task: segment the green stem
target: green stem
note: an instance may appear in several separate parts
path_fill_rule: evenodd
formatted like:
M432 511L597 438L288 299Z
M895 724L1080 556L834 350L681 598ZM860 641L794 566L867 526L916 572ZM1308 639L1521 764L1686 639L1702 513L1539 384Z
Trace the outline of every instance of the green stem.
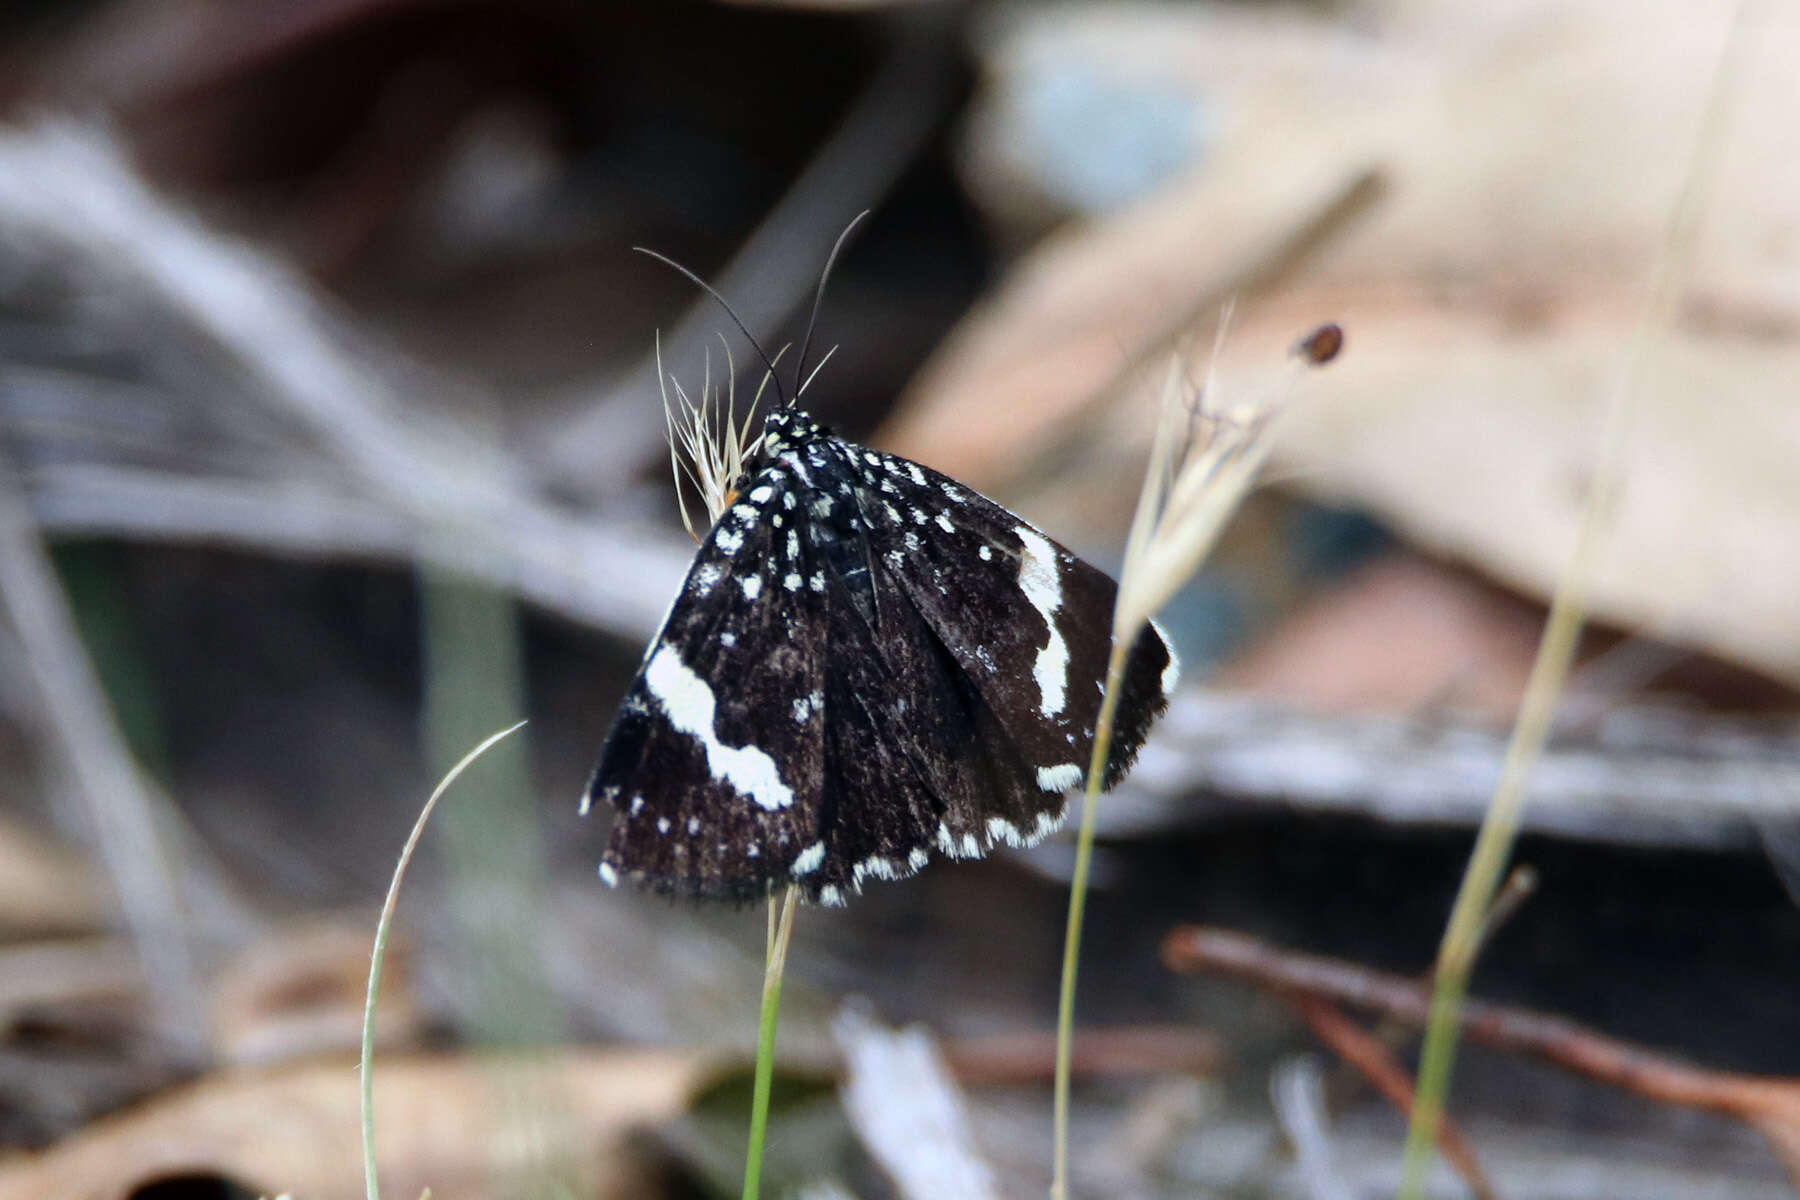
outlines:
M1115 638L1108 664L1105 692L1095 728L1095 735L1084 792L1068 910L1058 1009L1053 1111L1054 1145L1053 1181L1050 1192L1051 1200L1068 1200L1068 1119L1075 997L1086 894L1094 841L1094 817L1107 763L1128 652L1136 637L1135 630L1130 638Z
M757 1200L760 1193L760 1181L773 1073L773 1056L785 961L791 935L798 890L790 885L781 903L779 921L775 917L776 900L770 899L770 934L762 995L750 1128L742 1193L743 1200Z
M1590 577L1624 474L1626 419L1658 343L1671 327L1684 283L1689 276L1706 186L1717 175L1716 162L1730 90L1743 74L1738 58L1744 49L1745 3L1736 8L1717 66L1681 192L1673 210L1666 248L1630 349L1608 405L1596 472L1567 568L1558 583L1496 791L1477 838L1440 947L1434 991L1405 1151L1400 1192L1402 1200L1422 1197L1448 1090L1460 1030L1459 1013L1493 899L1511 853L1527 792L1529 774L1541 752L1580 638Z

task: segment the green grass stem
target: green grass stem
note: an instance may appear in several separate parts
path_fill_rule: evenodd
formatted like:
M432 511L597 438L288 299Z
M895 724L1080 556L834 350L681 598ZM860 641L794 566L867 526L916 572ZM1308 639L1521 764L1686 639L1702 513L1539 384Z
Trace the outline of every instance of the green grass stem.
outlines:
M769 903L769 934L760 1014L751 1116L742 1191L742 1200L755 1200L759 1197L774 1063L774 1050L785 964L793 925L798 889L790 885L779 903L771 896Z
M1094 742L1084 792L1067 917L1057 1019L1053 1109L1053 1178L1050 1194L1053 1200L1068 1200L1068 1124L1074 1012L1086 894L1094 841L1094 820L1106 766L1131 640L1115 638L1109 661L1101 709L1096 722Z
M1568 565L1559 581L1502 768L1501 777L1479 833L1440 946L1429 1019L1405 1151L1400 1192L1401 1200L1422 1198L1449 1086L1459 1034L1459 1016L1487 917L1516 838L1531 771L1540 754L1578 646L1593 568L1622 483L1628 418L1656 349L1669 332L1690 267L1707 185L1714 177L1729 89L1743 74L1736 61L1744 40L1745 14L1741 4L1733 15L1658 270L1649 299L1608 406L1597 468Z

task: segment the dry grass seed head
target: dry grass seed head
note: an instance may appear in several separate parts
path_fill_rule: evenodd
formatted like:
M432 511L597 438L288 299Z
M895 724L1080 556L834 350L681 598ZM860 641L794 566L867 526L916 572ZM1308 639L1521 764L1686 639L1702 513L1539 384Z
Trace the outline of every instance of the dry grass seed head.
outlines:
M683 386L663 369L658 338L656 355L673 473L683 525L697 542L701 538L688 512L683 482L684 477L693 486L710 520L716 520L732 502L732 486L760 444L761 433L753 434L755 410L773 372L765 374L740 423L735 408L735 365L728 343L724 347L727 365L722 386L714 389L708 353L697 400L691 397Z
M1259 394L1250 392L1236 402L1223 402L1215 368L1231 312L1229 306L1222 315L1205 383L1197 392L1187 380L1186 353L1178 349L1165 371L1150 462L1127 544L1114 620L1114 637L1127 643L1195 572L1254 483L1273 446L1275 429L1294 395L1299 373L1330 361L1342 347L1343 334L1335 325L1322 326L1296 344L1293 369L1282 383Z

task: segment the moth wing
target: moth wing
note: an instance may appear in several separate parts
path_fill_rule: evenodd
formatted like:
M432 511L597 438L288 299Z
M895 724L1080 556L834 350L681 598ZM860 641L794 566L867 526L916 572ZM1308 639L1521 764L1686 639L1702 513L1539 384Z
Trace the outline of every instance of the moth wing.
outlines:
M797 504L787 503L801 485L777 465L766 469L709 532L624 699L583 803L607 802L618 812L600 872L611 883L623 878L667 893L730 899L753 899L788 879L803 849L816 841L824 757L824 651L826 640L824 597L809 588L788 586L805 567L788 534L795 528Z
M825 850L805 882L814 896L833 903L860 889L865 878L896 879L912 875L930 859L933 848L954 857L979 857L998 841L1025 845L1042 838L1059 823L1065 803L1060 792L1050 796L1037 786L1033 770L955 657L877 564L873 583L883 600L879 629L871 625L841 586L829 588L824 801L819 835Z
M1086 777L1110 651L1115 582L1004 507L938 472L900 457L845 446L863 474L863 510L869 523L871 548L882 567L964 671L1033 772L1033 783L1045 792L1062 793ZM1128 658L1104 783L1110 788L1128 770L1156 717L1164 710L1178 673L1176 660L1160 629L1152 624L1137 639Z

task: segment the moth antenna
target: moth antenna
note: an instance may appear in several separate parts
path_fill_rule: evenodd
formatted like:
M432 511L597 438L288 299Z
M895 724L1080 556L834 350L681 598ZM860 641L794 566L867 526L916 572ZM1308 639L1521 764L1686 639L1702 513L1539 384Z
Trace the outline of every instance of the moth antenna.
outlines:
M809 383L810 377L805 374L805 361L828 282L839 255L853 231L869 214L870 210L864 209L851 220L837 238L822 271L796 367L796 389L793 403L804 389L803 377Z
M726 389L726 403L724 415L724 426L728 445L735 453L742 448L737 436L737 427L735 417L735 386L728 381L735 381L735 362L728 341L723 335L719 334L722 350L726 358L728 385Z
M760 403L764 392L771 381L775 379L773 371L769 369L759 381L751 402L753 406ZM776 351L773 360L777 365L790 346L785 344L781 349ZM777 384L778 399L780 394L780 388Z
M681 274L704 291L721 305L742 334L757 352L765 364L772 378L775 374L774 362L721 294L692 270L656 251L640 246L633 249L663 263ZM777 377L775 381L778 398L782 398L781 386Z

